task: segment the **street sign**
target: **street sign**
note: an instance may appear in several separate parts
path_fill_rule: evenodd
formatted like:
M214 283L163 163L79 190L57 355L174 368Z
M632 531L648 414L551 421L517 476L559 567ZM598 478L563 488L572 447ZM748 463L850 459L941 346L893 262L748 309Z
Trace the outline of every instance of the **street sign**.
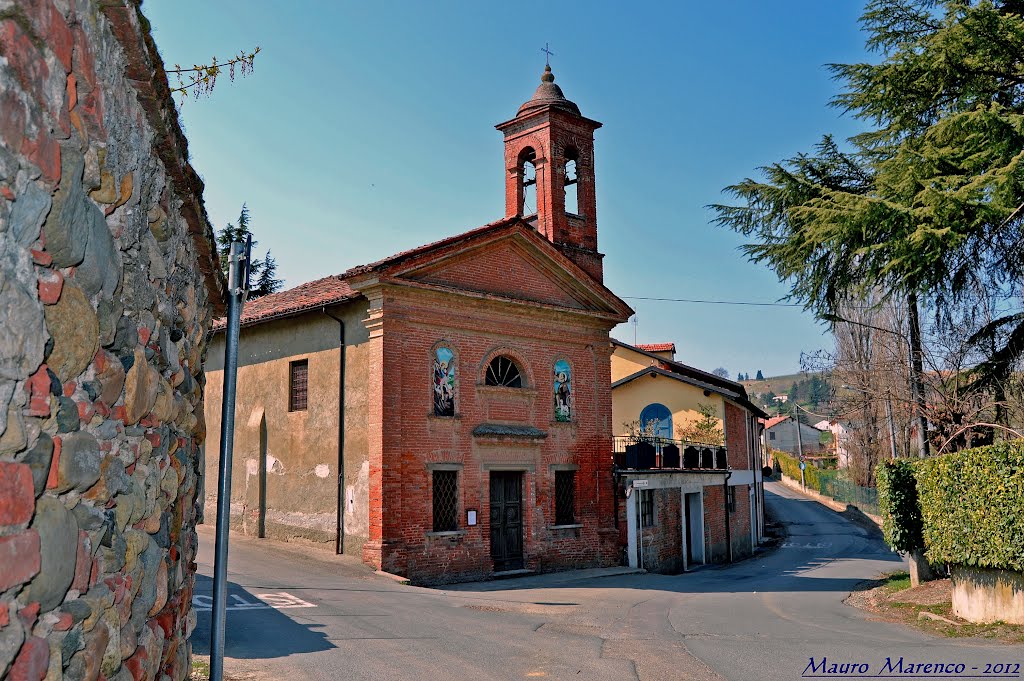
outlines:
M649 488L649 480L645 479L641 479L639 480L633 480L632 485L633 488Z
M804 462L800 462L799 466L800 468L800 470L805 470L806 466L806 463Z

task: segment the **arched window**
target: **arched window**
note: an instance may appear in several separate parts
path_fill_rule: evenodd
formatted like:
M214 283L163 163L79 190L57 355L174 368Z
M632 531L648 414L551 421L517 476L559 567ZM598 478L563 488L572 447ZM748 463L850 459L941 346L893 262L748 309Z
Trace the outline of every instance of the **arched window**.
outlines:
M672 415L668 408L659 403L652 403L644 408L641 412L640 417L640 425L643 433L650 436L668 439L672 439Z
M499 386L515 388L522 388L522 376L519 368L511 358L504 356L497 356L488 365L485 378L485 384L489 386Z
M518 160L519 175L521 186L519 214L524 216L535 214L537 210L537 202L536 185L537 181L535 164L536 154L533 148L527 147L520 152Z
M434 350L433 367L433 392L434 416L455 416L455 386L456 370L453 351L449 348L444 346L439 346Z
M561 422L571 422L571 369L569 363L564 360L557 360L554 365L554 390L555 412L555 420Z
M574 148L569 147L565 153L564 180L563 180L565 191L565 212L574 215L579 215L578 190L578 168L579 152Z

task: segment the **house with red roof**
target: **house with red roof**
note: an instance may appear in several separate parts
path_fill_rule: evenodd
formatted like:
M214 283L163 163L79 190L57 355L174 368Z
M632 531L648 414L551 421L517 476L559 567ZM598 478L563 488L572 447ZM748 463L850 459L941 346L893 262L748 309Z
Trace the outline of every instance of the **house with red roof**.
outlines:
M505 215L490 224L247 303L242 315L231 508L233 527L251 535L331 543L337 552L356 555L373 567L423 583L438 583L510 574L618 564L622 557L612 476L610 329L629 318L633 310L603 284L603 268L597 240L594 133L602 124L586 117L564 95L547 67L536 91L511 119L496 126L504 138ZM217 467L224 336L214 335L207 362L206 468L212 479Z

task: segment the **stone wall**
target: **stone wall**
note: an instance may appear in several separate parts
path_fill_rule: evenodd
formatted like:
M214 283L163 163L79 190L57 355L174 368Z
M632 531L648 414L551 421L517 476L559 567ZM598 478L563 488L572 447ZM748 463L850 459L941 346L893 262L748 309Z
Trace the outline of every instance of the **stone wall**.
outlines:
M191 168L164 72L145 20L131 0L0 0L0 677L16 679L182 679L187 675L196 535L194 531L198 449L204 435L202 358L214 301L222 300L223 284L201 198L202 184Z

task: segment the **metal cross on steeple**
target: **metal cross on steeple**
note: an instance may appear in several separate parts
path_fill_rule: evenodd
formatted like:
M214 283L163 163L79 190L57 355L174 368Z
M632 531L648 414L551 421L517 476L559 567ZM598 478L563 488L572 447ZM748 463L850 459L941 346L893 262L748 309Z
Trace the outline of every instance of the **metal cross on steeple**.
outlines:
M555 54L551 51L550 51L548 42L546 42L545 47L540 50L546 54L546 65L550 67L550 56Z

